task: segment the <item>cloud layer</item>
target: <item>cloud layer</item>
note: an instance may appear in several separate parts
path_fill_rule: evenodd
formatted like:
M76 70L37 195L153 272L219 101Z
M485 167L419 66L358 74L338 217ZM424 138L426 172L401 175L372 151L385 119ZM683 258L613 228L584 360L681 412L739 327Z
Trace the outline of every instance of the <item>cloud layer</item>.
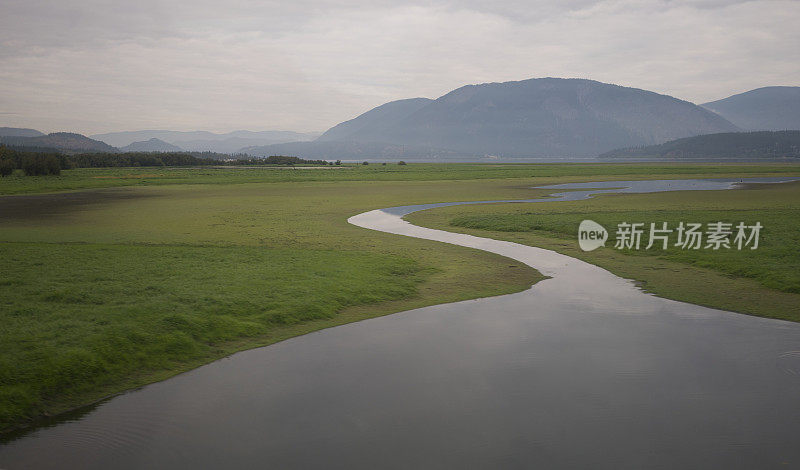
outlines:
M800 85L800 1L671 0L588 0L480 2L476 1L374 2L330 1L259 2L246 0L173 2L155 1L124 2L95 0L78 2L11 0L0 6L0 125L33 127L45 131L69 129L87 133L150 128L225 131L243 128L320 131L389 100L418 96L435 97L464 84L548 76L586 78L652 90L696 102L709 101L757 87L773 85Z

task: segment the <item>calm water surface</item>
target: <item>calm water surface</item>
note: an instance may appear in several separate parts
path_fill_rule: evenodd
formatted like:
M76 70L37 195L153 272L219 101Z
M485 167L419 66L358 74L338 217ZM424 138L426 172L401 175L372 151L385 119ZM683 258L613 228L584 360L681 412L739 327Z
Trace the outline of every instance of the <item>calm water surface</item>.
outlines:
M0 469L47 468L498 468L702 468L727 469L800 468L800 324L745 316L663 299L642 293L633 284L585 262L538 248L413 226L400 216L437 204L370 211L351 218L349 222L366 228L479 248L513 258L552 276L522 293L423 308L325 330L233 356L104 402L80 417L33 431L0 446ZM642 192L702 189L729 189L737 180L667 181L594 183L550 186L554 189L583 189L558 195L565 200L588 197L595 192Z

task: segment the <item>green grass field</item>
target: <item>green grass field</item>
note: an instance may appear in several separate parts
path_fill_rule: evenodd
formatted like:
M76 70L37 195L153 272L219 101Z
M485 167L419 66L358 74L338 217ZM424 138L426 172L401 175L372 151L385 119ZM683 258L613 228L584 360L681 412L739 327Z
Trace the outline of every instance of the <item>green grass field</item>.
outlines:
M16 177L0 179L0 194L18 194L0 198L0 253L4 266L0 279L0 429L23 425L39 416L52 414L184 371L239 350L267 344L310 331L426 305L521 291L542 278L537 272L502 257L470 249L365 230L345 223L348 217L367 210L397 205L462 200L537 198L547 192L529 187L560 182L612 179L800 174L797 165L479 165L411 164L404 167L388 165L351 166L340 169L203 168L199 169L98 169L68 170L58 177ZM445 217L431 222L447 226L455 214L445 213ZM567 243L557 236L541 236L543 241ZM532 233L495 232L508 237L527 236ZM796 293L778 292L795 302ZM426 218L437 211L412 215ZM710 276L726 277L706 268ZM679 261L663 260L684 267Z
M487 253L374 232L346 224L346 218L360 212L404 202L517 194L518 190L500 187L495 180L449 182L320 182L174 185L106 189L76 200L71 193L32 197L16 196L0 200L0 249L5 265L0 277L0 358L0 421L4 427L23 423L40 414L51 414L138 385L157 380L234 352L326 327L421 306L518 291L541 279L537 272Z
M142 186L184 184L229 184L274 182L371 181L425 181L491 179L550 178L560 181L581 181L588 177L598 180L628 176L638 179L650 179L665 176L730 176L752 174L767 174L776 175L796 173L798 165L773 163L763 164L737 164L637 163L631 164L609 163L587 164L477 164L439 163L433 164L383 165L374 163L367 166L348 164L338 167L312 168L271 167L159 168L89 168L66 170L59 176L25 177L19 172L0 181L0 195L63 191L129 186Z

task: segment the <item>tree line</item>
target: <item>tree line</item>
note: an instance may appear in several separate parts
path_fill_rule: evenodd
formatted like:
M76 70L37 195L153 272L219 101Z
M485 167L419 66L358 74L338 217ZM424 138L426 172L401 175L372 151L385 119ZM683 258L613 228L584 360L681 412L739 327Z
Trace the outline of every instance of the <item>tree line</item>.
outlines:
M8 176L18 169L28 176L49 175L59 175L62 170L74 168L135 167L209 166L274 165L334 165L324 160L305 160L298 157L286 156L271 156L267 158L253 158L246 155L237 155L233 156L211 152L167 152L83 153L68 155L57 152L41 152L21 150L0 145L0 176Z

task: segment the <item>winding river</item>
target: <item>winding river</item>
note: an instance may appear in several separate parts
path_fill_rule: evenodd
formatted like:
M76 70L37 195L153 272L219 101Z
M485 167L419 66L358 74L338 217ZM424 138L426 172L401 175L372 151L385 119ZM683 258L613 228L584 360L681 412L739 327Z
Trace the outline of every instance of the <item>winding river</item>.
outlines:
M659 298L640 291L634 284L591 264L541 248L415 226L401 219L406 213L473 201L388 208L350 217L349 222L370 229L476 248L518 260L551 277L521 293L423 308L324 330L232 356L161 382L118 396L73 419L33 431L0 446L0 469L79 468L529 468L656 469L695 468L733 469L800 468L800 324L741 315ZM606 192L640 192L732 189L740 179L589 183L551 186L561 200L572 200ZM786 178L747 179L747 182L780 182Z

